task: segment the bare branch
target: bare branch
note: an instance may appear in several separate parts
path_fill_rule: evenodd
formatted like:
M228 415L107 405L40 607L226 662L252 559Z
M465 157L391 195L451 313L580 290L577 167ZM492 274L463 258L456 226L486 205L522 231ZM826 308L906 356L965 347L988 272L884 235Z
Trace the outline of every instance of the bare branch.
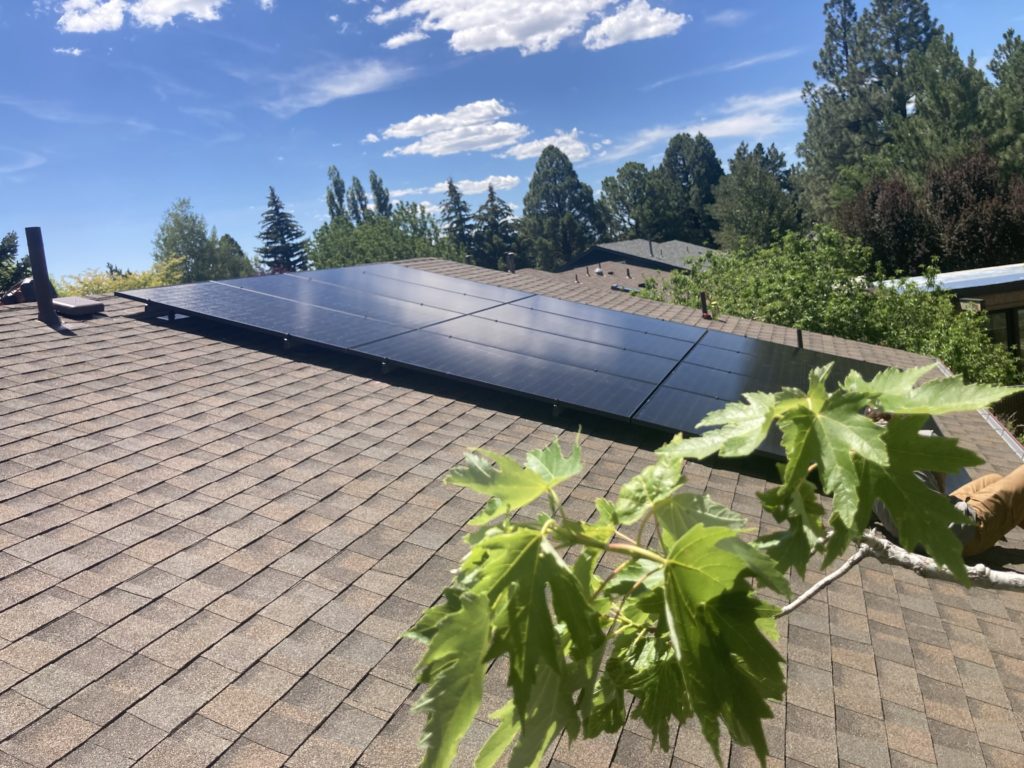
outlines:
M864 531L859 540L859 546L851 557L840 567L811 586L807 590L781 609L778 616L785 616L809 600L819 592L843 576L866 556L870 555L884 563L906 568L924 577L956 582L955 576L947 569L937 564L932 558L910 552L891 542L879 533L869 529ZM996 570L982 564L967 567L968 576L973 586L1014 591L1024 591L1024 574L1010 571Z
M867 544L862 543L848 560L841 566L811 586L807 590L781 609L777 617L785 616L809 600L820 591L839 579L849 571L871 551Z
M912 553L893 543L874 531L866 530L860 538L861 545L868 548L871 555L882 562L907 568L924 577L950 581L957 581L949 570L937 564L932 558ZM1024 592L1024 574L1010 571L996 570L982 564L975 564L967 568L968 576L973 586Z

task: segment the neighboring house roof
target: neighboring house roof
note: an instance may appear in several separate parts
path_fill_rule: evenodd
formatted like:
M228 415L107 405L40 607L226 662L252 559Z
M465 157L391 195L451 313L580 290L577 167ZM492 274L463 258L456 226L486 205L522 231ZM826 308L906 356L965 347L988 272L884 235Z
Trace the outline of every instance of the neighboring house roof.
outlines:
M1003 289L1024 286L1024 264L1005 265L947 272L938 274L935 279L936 285L940 288L958 293L968 292L975 289ZM922 287L926 285L927 279L923 276L907 278L907 282Z
M702 260L702 258L713 249L677 240L673 240L660 243L642 239L635 239L617 242L596 244L582 254L570 264L563 268L563 271L573 269L602 260L625 260L629 262L642 262L654 269L691 269L695 262Z
M659 437L598 418L553 414L535 403L401 370L384 376L368 362L310 349L285 350L272 339L188 320L165 324L142 322L135 302L111 298L106 316L69 324L75 335L63 337L37 321L32 305L0 308L0 340L6 353L0 393L0 702L0 766L87 765L359 766L378 768L417 764L421 717L413 714L414 668L423 648L401 634L439 596L463 552L464 526L480 507L479 497L441 482L469 447L485 447L517 458L557 437L570 442L581 427L585 472L567 494L566 509L581 516L652 460ZM1024 752L1024 594L965 589L867 560L780 624L790 689L767 728L772 765L1020 764ZM537 274L506 274L448 262L416 261L419 268L796 345L794 330L735 318L702 322L698 311ZM669 764L632 725L590 742L558 742L549 765L580 768ZM775 529L755 498L768 482L743 465L689 463L688 486L746 514L754 528ZM1019 461L980 415L964 414L936 421L988 460L978 471L1009 471ZM806 347L889 365L919 365L920 356L805 332ZM692 721L673 739L674 765L714 763ZM493 725L478 719L466 737L467 750L478 748ZM752 753L725 743L723 756L728 765L750 764ZM1014 531L1007 553L1024 550L1024 536ZM502 683L492 677L488 695L498 702Z

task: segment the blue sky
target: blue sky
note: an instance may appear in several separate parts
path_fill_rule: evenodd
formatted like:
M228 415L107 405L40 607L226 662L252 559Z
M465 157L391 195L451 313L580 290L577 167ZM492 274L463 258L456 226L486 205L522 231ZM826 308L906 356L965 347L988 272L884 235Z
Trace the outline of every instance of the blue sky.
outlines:
M572 158L582 178L596 187L628 159L656 164L671 134L701 130L712 139L724 164L740 141L774 141L791 160L805 120L799 93L822 41L820 0L714 2L703 0L174 0L2 0L0 21L0 231L42 225L52 274L66 274L111 263L141 269L150 265L153 235L170 203L184 196L222 233L230 233L251 253L270 184L309 232L325 220L326 167L333 162L346 179L376 170L396 198L436 204L442 195L434 189L450 176L460 183L473 207L479 204L490 180L513 205L522 202L537 155L547 143L557 143ZM932 12L955 36L962 53L974 49L984 63L1008 26L1024 27L1024 12L1018 0L932 2Z

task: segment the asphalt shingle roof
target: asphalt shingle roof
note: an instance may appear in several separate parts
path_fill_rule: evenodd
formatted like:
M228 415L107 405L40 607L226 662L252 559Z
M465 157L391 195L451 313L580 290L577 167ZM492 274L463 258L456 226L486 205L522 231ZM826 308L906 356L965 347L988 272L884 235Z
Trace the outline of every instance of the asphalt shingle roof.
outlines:
M104 317L69 323L76 335L61 337L36 321L33 306L0 309L0 341L6 351L0 397L0 766L393 766L417 763L420 719L410 711L419 646L400 635L439 595L464 550L462 530L481 500L440 482L468 448L483 447L518 457L558 436L571 441L578 424L571 413L555 418L539 405L401 371L383 376L369 364L310 350L283 351L274 341L188 321L165 325L140 321L138 304L114 299ZM964 589L867 560L780 625L790 691L768 727L772 766L1024 765L1024 594ZM585 472L567 497L567 510L581 514L652 460L656 436L588 416L582 426ZM649 737L631 723L621 734L554 748L550 765L576 768L711 765L714 761L692 722L679 731L670 757L650 750ZM510 275L442 262L414 262L415 267L703 325L695 311L530 274ZM688 484L765 526L755 494L767 486L763 476L735 466L689 464ZM939 422L1003 473L1018 460L980 416L969 414ZM917 356L807 333L807 347L887 364L918 365ZM795 345L793 330L727 318L713 327ZM1015 533L1002 552L1006 561L1024 562L1024 537ZM754 764L751 752L724 744L725 759L733 766ZM467 753L480 746L492 726L481 719L467 737ZM488 680L489 712L503 699L498 673Z

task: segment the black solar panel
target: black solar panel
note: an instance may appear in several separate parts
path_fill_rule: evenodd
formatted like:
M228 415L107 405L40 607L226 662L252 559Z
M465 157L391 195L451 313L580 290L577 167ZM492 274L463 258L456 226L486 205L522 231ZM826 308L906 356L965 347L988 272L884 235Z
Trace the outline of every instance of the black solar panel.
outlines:
M121 292L121 296L145 302L156 312L172 311L240 326L587 411L608 415L642 425L694 434L704 416L752 390L774 391L786 386L806 387L809 371L834 359L826 355L717 331L557 299L391 264L372 265ZM856 368L869 377L880 367L841 359L835 361L833 381ZM766 440L761 452L779 455L777 435Z

